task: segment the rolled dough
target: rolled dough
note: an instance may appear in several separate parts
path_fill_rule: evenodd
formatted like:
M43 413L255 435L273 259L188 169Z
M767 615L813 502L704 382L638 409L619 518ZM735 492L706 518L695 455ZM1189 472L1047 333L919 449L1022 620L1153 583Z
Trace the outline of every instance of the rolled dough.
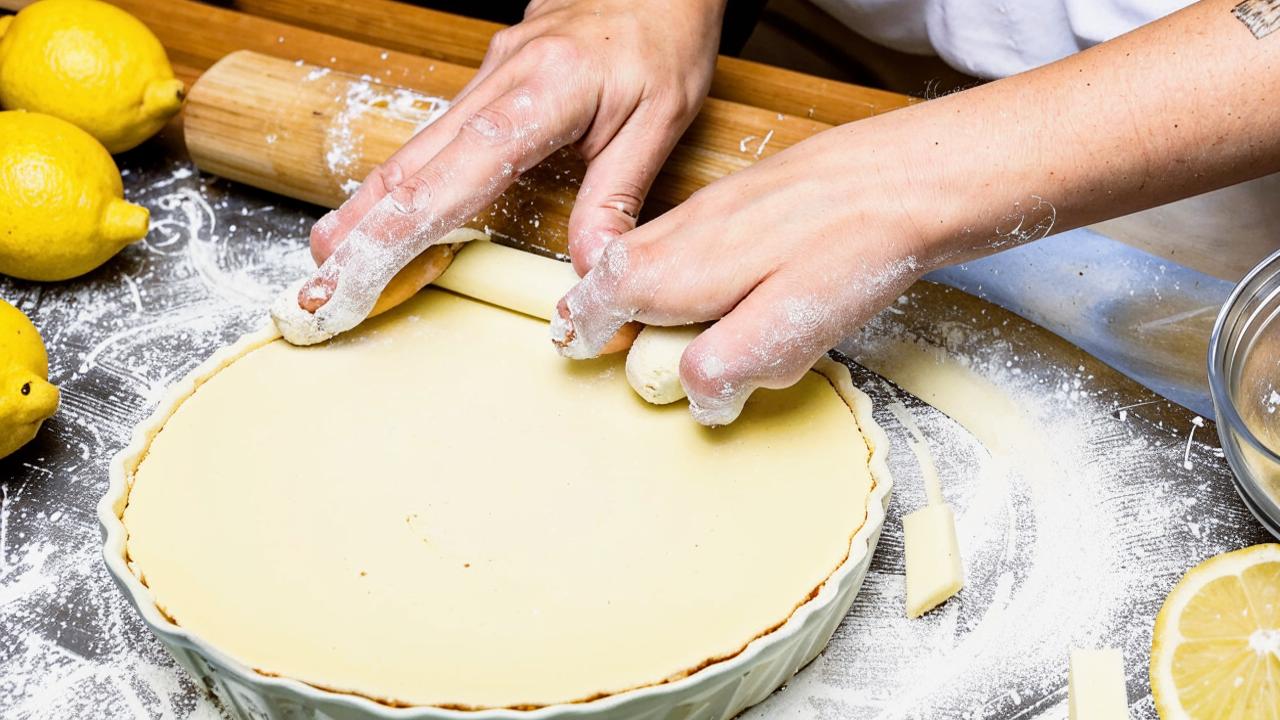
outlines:
M668 327L648 326L640 332L628 353L626 365L626 375L631 387L646 401L656 404L669 404L685 398L686 393L679 377L681 359L687 346L707 327L703 324L684 326Z
M855 415L829 378L815 371L790 390L758 392L733 426L709 430L690 422L683 408L646 405L624 383L622 360L564 361L546 345L546 322L430 288L402 306L327 344L303 349L269 337L246 340L172 409L135 472L124 516L132 567L173 622L257 670L394 703L470 708L535 706L587 699L676 678L730 655L785 622L848 556L851 540L865 521L872 488L871 449ZM825 371L854 394L844 367L829 362Z

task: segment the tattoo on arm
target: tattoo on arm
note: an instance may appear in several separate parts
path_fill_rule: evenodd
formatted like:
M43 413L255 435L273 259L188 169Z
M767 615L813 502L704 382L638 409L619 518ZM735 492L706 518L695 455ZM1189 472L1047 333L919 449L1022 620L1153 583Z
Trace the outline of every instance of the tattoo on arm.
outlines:
M1260 39L1280 28L1280 0L1244 0L1232 8L1232 14L1244 24L1256 38Z

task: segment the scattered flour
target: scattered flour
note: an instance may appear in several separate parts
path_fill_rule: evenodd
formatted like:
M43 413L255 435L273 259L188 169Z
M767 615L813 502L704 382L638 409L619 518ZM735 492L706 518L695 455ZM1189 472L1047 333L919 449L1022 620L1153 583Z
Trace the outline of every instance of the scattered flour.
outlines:
M858 377L877 405L877 418L890 434L895 498L870 572L855 605L824 653L786 688L743 716L752 720L791 718L963 719L1066 718L1066 660L1071 647L1116 646L1125 652L1132 718L1155 718L1145 679L1153 619L1171 585L1189 567L1205 557L1267 539L1236 498L1218 449L1188 435L1206 422L1196 417L1170 426L1166 419L1190 417L1161 400L1128 401L1137 391L1123 393L1098 382L1084 364L1045 349L1016 322L961 316L931 320L925 345L901 314L884 313L842 349L862 363L954 415L949 417L895 388ZM948 501L955 510L967 577L962 593L920 620L905 619L900 516L926 502L924 476L892 407L897 400L908 406L931 451ZM930 377L952 377L964 391L939 394L937 382L919 382L921 369ZM898 306L917 304L921 290L912 288Z
M768 144L773 138L775 131L770 128L763 137L752 135L745 136L739 140L738 149L740 153L751 154L756 160L761 158Z

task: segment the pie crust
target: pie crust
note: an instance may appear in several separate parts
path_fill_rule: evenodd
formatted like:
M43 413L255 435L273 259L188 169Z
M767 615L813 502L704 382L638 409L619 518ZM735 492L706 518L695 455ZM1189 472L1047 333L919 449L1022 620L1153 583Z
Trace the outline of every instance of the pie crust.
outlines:
M691 422L682 403L657 407L636 398L624 378L622 356L575 363L554 355L541 320L432 288L403 306L321 347L294 348L269 329L249 336L214 360L151 430L136 461L125 466L129 490L123 514L130 568L171 622L259 672L392 704L468 709L527 708L584 701L671 681L733 656L786 622L845 563L878 484L887 484L866 397L854 388L846 367L827 358L793 389L756 393L738 423L708 430Z

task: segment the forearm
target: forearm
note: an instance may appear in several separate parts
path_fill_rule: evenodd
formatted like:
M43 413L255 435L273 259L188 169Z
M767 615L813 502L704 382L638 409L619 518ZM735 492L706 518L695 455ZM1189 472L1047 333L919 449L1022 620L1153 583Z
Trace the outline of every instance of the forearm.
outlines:
M681 206L611 241L592 270L561 300L552 323L552 339L569 358L593 357L628 320L668 326L715 321L683 350L680 375L695 420L712 426L734 421L752 391L792 385L824 354L931 268L1280 169L1280 33L1259 39L1231 13L1233 0L1208 1L1114 42L1033 72L824 132L701 190Z
M1280 170L1280 32L1259 39L1230 12L1236 0L1207 0L1118 39L1040 69L838 130L855 151L854 163L875 162L888 177L913 225L921 230L921 249L927 259L946 262L1058 231L1093 223Z

